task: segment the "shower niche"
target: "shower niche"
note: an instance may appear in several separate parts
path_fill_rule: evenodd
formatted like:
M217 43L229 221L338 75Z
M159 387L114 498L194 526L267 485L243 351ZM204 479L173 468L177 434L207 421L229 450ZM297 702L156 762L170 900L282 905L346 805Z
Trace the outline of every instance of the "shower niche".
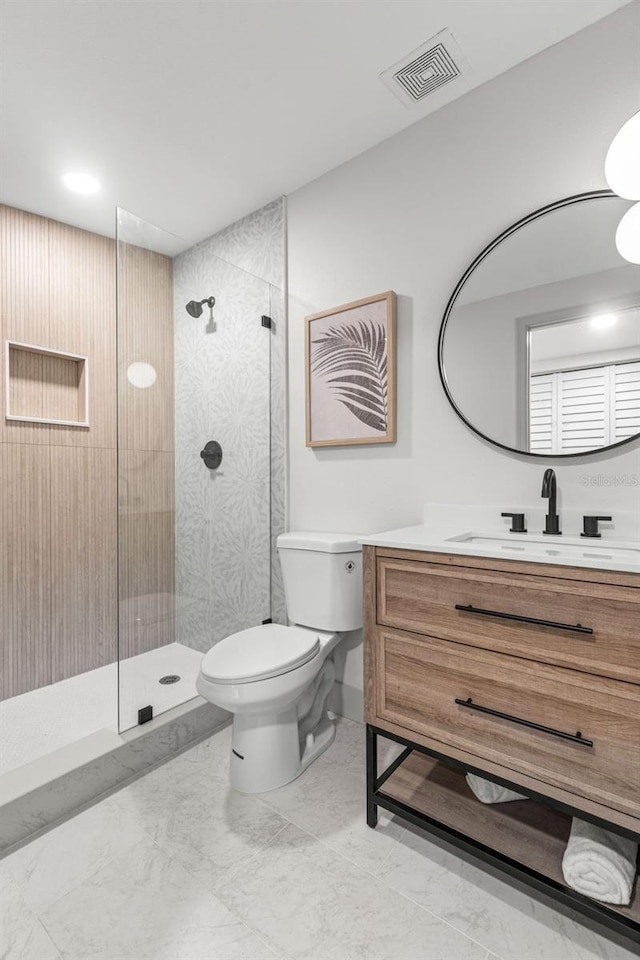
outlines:
M5 370L5 420L85 428L89 428L89 374L87 357L30 344L7 340L5 344L4 360Z

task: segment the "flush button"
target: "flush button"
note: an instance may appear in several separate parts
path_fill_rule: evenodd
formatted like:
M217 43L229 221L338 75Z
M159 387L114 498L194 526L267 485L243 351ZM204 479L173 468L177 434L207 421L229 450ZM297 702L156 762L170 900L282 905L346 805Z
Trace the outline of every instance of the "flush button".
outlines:
M351 571L352 573L355 568L355 564L353 561L349 561L345 563L345 569L350 573Z

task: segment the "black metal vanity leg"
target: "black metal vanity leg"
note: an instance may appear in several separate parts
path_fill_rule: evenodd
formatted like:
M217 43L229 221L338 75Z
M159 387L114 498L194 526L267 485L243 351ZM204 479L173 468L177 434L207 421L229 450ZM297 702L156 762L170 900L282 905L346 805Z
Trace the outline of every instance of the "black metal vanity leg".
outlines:
M378 808L373 799L375 791L375 787L377 779L377 734L372 726L368 724L366 726L366 773L367 795L367 825L372 828L377 827L378 815Z

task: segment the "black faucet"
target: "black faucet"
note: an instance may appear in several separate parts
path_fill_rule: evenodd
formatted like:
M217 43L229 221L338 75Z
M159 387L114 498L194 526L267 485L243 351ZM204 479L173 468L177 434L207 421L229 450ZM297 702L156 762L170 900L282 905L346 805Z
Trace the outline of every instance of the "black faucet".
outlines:
M544 534L553 535L560 535L561 531L559 528L559 517L556 511L557 484L554 470L550 468L544 472L542 485L541 496L549 499L549 508L548 513L545 518L545 525Z

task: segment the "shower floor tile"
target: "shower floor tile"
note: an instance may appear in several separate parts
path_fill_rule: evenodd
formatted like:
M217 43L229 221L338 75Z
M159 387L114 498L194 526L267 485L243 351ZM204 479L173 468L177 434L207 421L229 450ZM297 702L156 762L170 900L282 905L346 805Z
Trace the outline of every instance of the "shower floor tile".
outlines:
M157 715L196 696L195 681L202 656L200 652L178 643L172 643L128 659L120 663L120 684L118 684L118 663L111 664L3 701L0 705L0 775L73 743L102 729L118 730L118 685L120 697L120 730L137 725L137 709L151 703ZM182 679L175 684L165 685L159 683L160 676L178 674Z

